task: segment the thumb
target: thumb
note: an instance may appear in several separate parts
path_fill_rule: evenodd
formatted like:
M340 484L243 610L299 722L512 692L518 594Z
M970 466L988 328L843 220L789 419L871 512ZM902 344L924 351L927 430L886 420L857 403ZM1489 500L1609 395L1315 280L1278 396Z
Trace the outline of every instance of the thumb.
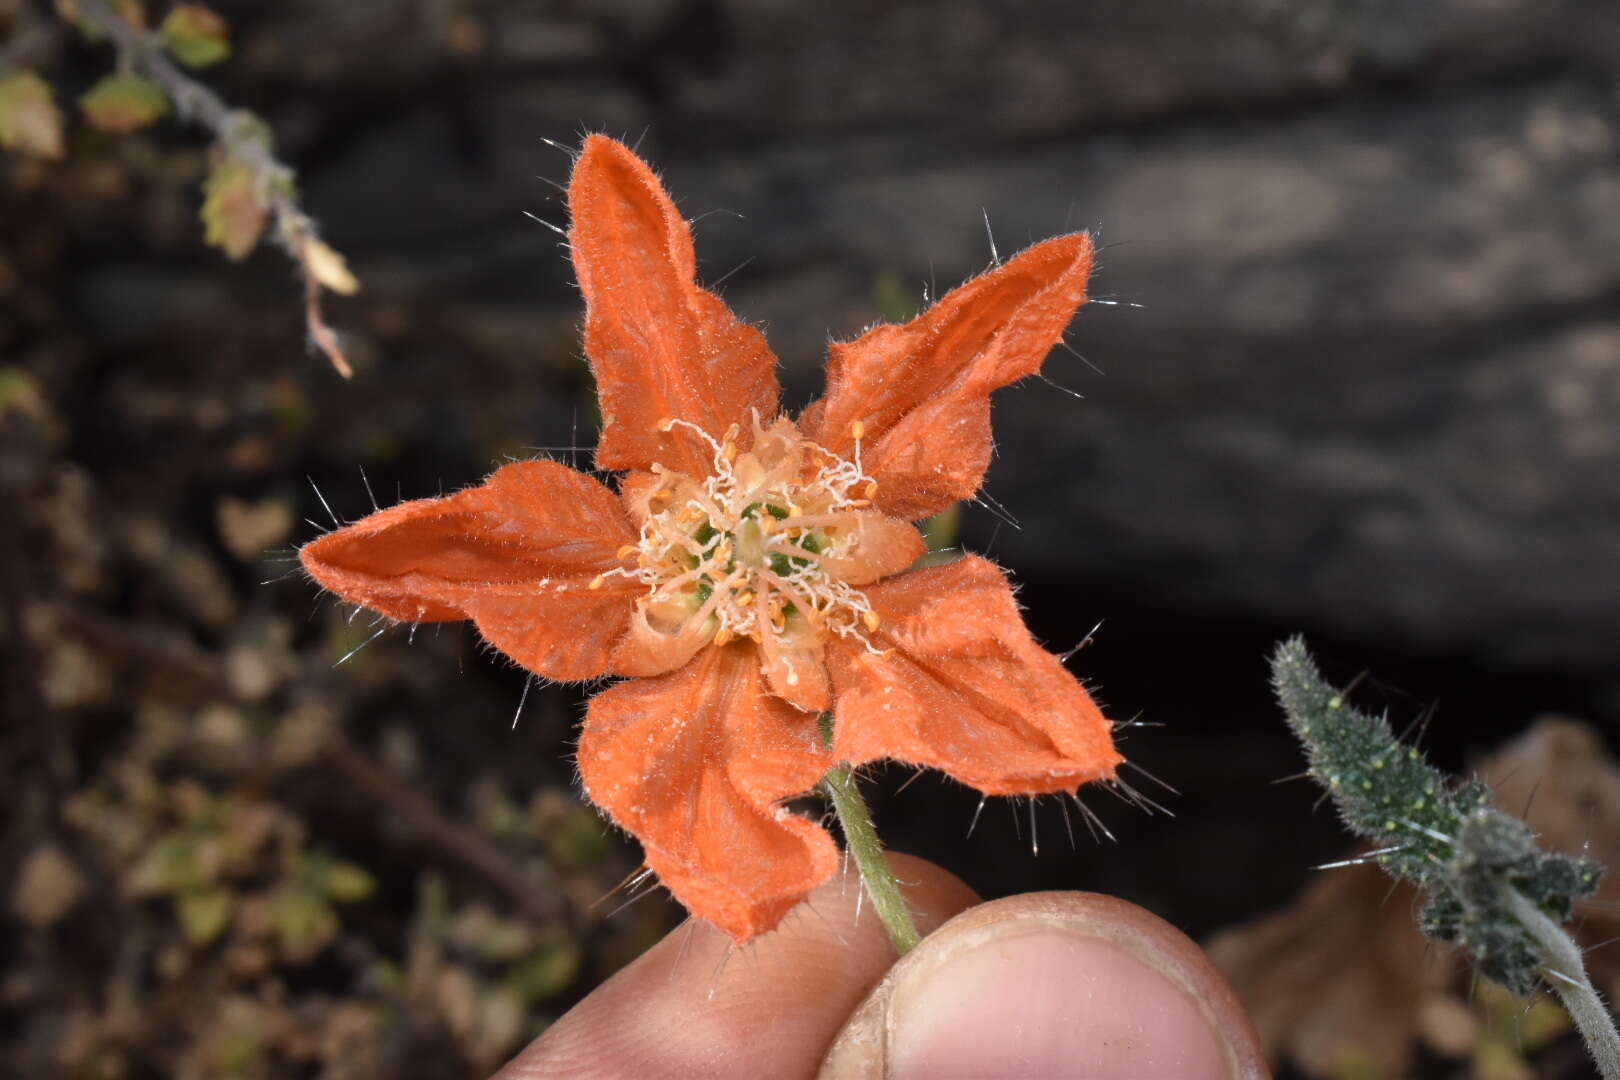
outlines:
M1112 897L1082 893L1026 894L980 905L951 919L896 965L849 1019L823 1062L822 1080L860 1080L971 1077L981 1080L1082 1076L1216 1080L1269 1077L1257 1037L1229 985L1190 939L1148 911Z

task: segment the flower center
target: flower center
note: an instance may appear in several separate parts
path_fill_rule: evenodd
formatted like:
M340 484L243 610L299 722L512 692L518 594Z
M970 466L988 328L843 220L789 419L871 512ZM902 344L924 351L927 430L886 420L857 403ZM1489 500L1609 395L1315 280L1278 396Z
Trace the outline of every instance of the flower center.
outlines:
M780 420L767 429L756 424L753 449L738 453L736 424L717 442L695 425L674 419L663 423L663 430L683 425L700 435L714 447L713 474L700 479L654 466L656 486L648 497L639 542L622 550L622 557L635 556L635 567L611 572L640 579L650 590L642 602L650 626L666 634L696 634L722 645L737 637L753 637L774 654L819 642L831 633L866 641L865 633L878 627L878 618L863 594L845 579L872 580L860 572L868 558L866 525L877 484L860 469L858 443L855 461L843 459L801 436L790 421Z

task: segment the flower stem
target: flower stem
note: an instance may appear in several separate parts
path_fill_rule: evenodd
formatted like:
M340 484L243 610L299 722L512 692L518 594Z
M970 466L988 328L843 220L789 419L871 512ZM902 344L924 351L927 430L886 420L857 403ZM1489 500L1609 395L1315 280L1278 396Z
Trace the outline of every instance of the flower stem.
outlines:
M1611 1015L1587 975L1580 950L1556 922L1543 913L1531 900L1510 887L1504 890L1507 907L1541 948L1545 981L1561 999L1587 1045L1604 1080L1620 1080L1620 1034Z
M868 809L860 793L857 780L849 768L833 767L824 778L821 785L829 797L844 834L847 848L857 863L864 887L897 952L902 956L919 943L920 936L883 849ZM824 714L821 723L824 743L831 743L831 716Z

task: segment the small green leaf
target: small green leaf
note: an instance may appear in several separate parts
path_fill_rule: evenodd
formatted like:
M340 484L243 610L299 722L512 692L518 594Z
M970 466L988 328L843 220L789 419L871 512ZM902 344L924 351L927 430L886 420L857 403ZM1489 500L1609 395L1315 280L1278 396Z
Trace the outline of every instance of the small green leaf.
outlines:
M260 198L255 176L247 166L237 159L227 158L211 171L204 183L205 199L199 216L205 226L205 239L208 244L221 248L230 260L239 261L251 252L258 243L266 225L266 209Z
M335 911L323 897L305 887L287 886L276 891L271 901L272 922L283 950L294 960L311 958L337 934L338 921Z
M46 415L46 403L38 381L32 374L19 367L9 366L0 366L0 419L13 412L38 418Z
M579 974L582 957L580 947L572 941L562 941L543 947L528 959L511 970L505 981L505 986L528 1006L566 990Z
M0 76L0 147L52 160L60 159L63 154L63 121L48 83L32 71L16 70Z
M168 99L160 87L141 76L126 73L108 75L96 83L79 100L88 121L102 131L119 134L132 132L146 126L167 113L169 106Z
M361 901L370 897L375 892L375 879L367 870L355 864L344 862L336 862L327 869L324 882L324 889L329 898L342 903Z
M207 887L184 892L177 898L176 911L183 932L192 945L205 945L216 939L229 924L233 907L233 898L229 890L219 887Z
M207 883L200 866L197 838L180 829L175 829L164 834L147 850L136 864L130 875L130 887L138 895L177 893Z
M183 3L175 6L162 23L161 34L164 45L175 58L185 65L196 68L206 67L224 60L230 53L227 24L223 18L207 7L197 4Z

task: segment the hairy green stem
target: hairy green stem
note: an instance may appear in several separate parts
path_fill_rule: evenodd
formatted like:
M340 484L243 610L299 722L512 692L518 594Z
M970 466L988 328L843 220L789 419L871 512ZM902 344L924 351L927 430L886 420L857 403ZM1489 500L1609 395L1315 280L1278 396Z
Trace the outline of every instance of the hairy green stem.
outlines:
M920 942L920 936L886 856L853 772L846 767L834 767L828 771L821 784L830 799L843 831L847 849L856 861L864 887L897 952L903 956ZM824 743L831 743L832 719L830 715L822 715L821 724Z
M1587 1045L1604 1080L1620 1080L1620 1035L1609 1012L1586 972L1580 950L1558 924L1544 913L1530 900L1509 887L1504 897L1509 910L1541 948L1545 981L1558 995Z

